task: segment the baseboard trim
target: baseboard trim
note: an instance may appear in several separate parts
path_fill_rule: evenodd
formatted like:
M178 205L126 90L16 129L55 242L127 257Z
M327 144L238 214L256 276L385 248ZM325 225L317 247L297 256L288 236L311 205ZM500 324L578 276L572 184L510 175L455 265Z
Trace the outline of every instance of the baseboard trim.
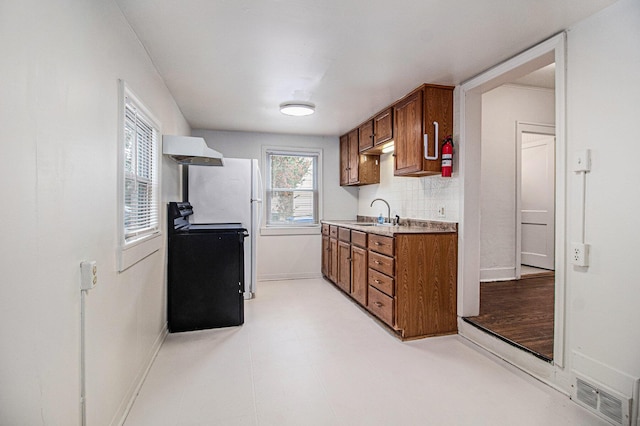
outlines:
M323 274L319 273L299 273L277 274L269 274L261 275L257 277L258 281L276 281L285 280L302 279L306 279L321 278Z
M110 425L115 425L122 426L124 423L151 368L164 341L168 333L167 323L166 322L151 348L149 360L144 368L140 370L140 371L133 382L130 390L123 399L123 401Z
M515 267L507 267L505 268L489 268L480 270L480 281L483 282L502 281L515 279Z

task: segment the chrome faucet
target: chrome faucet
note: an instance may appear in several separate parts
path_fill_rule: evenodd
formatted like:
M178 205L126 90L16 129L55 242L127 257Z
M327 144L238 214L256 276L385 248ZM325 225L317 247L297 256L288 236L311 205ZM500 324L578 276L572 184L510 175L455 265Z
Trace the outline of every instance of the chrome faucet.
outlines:
M377 201L381 201L385 203L388 209L387 220L388 223L393 223L391 222L390 211L390 206L388 202L381 198L376 198L371 202L370 207L372 207L374 202Z

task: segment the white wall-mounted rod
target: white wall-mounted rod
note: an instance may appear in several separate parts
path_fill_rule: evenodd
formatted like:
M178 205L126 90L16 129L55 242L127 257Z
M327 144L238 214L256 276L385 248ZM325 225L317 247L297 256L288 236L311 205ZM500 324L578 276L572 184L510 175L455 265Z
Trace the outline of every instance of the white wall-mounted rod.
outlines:
M81 314L80 347L80 367L81 393L80 397L81 411L81 425L86 426L86 387L85 364L85 297L87 290L81 290Z
M433 124L435 128L434 146L435 150L435 156L428 156L428 134L424 133L424 158L427 160L437 160L439 156L439 123L434 121Z

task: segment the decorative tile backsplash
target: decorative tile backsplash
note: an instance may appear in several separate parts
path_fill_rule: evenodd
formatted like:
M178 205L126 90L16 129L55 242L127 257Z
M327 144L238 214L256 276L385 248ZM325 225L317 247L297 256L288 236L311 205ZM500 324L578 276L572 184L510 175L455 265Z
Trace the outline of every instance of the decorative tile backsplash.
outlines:
M382 198L390 204L391 210L391 217L398 215L402 218L458 222L459 218L459 180L457 176L446 178L439 176L432 176L419 178L413 177L394 177L393 172L393 157L390 153L381 155L380 184L361 186L359 190L358 215L367 216L377 216L381 213L386 217L387 209L384 203L377 202L370 208L371 201L377 198ZM444 217L438 215L439 207L444 207Z

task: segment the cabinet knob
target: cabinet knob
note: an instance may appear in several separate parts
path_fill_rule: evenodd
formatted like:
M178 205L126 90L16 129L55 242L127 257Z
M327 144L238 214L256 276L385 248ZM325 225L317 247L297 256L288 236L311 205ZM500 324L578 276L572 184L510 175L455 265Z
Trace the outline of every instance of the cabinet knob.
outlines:
M380 302L374 302L374 306L375 304L377 307L381 307L384 305Z
M377 241L374 243L376 246L380 246L381 244L381 243Z
M376 279L373 281L378 284L380 283L380 280Z
M380 261L376 260L373 262L378 265L382 264L381 263Z

